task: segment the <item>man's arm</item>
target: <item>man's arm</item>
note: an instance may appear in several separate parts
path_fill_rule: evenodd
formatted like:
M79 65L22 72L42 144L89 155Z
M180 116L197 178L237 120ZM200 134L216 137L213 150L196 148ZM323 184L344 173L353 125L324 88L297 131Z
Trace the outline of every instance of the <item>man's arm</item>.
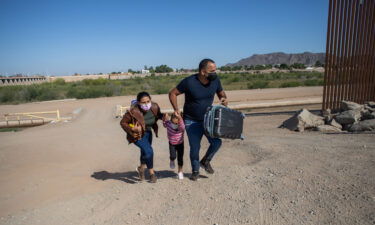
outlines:
M228 104L226 93L225 93L223 89L222 91L218 92L217 95L220 100L220 101L222 105L227 106Z
M176 114L176 112L178 113L179 111L177 101L177 96L181 94L178 90L177 88L173 88L169 93L169 99L172 106Z

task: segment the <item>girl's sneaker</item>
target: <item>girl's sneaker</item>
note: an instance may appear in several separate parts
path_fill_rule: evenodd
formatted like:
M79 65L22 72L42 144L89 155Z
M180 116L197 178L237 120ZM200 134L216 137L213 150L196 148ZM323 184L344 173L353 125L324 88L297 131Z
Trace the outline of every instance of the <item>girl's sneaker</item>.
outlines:
M170 161L170 168L173 169L175 168L175 162L174 161Z
M179 172L178 175L178 179L183 180L181 179L185 179L184 178L183 172Z

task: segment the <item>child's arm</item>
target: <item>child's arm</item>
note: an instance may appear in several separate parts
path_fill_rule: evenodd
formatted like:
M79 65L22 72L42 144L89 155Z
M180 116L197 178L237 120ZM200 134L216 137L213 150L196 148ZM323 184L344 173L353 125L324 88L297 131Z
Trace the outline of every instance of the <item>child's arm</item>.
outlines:
M164 120L166 121L163 121L163 125L166 129L168 125L168 120Z
M181 131L181 132L185 130L185 125L182 118L181 120L180 118L179 123L179 131Z

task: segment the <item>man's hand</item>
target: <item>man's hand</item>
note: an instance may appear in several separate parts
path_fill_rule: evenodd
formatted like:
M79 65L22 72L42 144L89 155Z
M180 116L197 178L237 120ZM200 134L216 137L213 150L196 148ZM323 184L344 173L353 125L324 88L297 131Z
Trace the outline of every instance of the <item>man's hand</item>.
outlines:
M223 96L220 100L221 104L225 106L228 106L228 102L226 98L224 97Z
M176 116L181 122L182 118L181 113L178 111L176 113L175 111L176 114Z
M174 113L175 116L179 118L181 117L179 110L175 110Z

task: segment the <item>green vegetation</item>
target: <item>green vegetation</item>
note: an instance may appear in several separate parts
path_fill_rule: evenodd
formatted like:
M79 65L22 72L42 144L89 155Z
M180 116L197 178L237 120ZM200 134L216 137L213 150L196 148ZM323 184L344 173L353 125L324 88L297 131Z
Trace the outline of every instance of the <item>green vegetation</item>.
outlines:
M17 132L22 130L22 128L0 128L0 132Z
M140 77L122 80L109 80L101 78L93 80L89 79L77 82L66 82L62 79L58 79L53 82L23 86L8 86L0 87L0 104L14 104L26 102L51 100L69 98L75 98L79 99L90 98L118 96L129 95L135 95L141 91L147 91L152 94L166 94L171 89L177 85L182 79L189 75L163 76L158 76L153 75L142 78ZM239 72L235 73L219 74L223 86L225 90L255 89L262 88L278 88L302 86L319 86L323 84L323 74L316 72L295 72L281 73L277 72L264 74L258 73Z
M247 66L249 65L241 66L237 66L239 65L233 66L222 66L218 68L221 71L246 71L257 70L255 71L270 69L274 68L279 69L285 70L300 69L305 69L306 67L307 66L301 63L295 63L290 65L284 64L277 64L273 65L269 64L265 65L255 65ZM316 62L314 65L315 67L319 67L324 66L320 61L316 61Z

